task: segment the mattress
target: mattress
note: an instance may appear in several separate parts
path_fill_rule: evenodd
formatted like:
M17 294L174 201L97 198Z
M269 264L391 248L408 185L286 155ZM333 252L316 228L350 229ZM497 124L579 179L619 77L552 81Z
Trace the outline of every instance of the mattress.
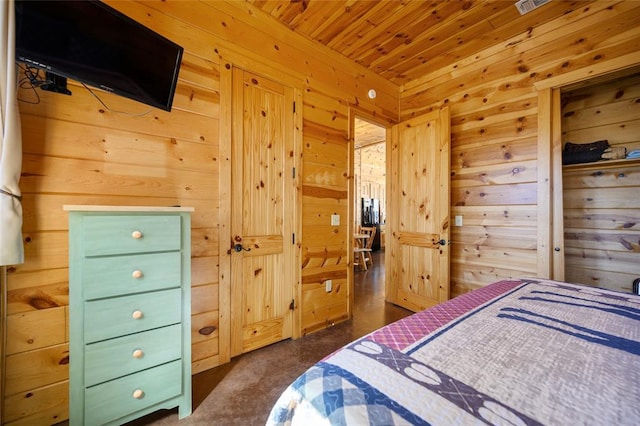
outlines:
M635 425L640 424L640 296L562 282L536 279L523 279L497 282L386 326L347 345L311 367L284 390L269 415L267 425L402 425L462 425L485 424L514 425Z

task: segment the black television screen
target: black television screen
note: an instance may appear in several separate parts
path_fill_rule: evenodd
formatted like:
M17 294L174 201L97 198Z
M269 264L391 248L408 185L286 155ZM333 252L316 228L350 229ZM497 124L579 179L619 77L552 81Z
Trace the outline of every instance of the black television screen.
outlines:
M169 111L172 105L182 56L183 48L100 1L77 1L16 1L16 60L66 78L70 78L89 85Z

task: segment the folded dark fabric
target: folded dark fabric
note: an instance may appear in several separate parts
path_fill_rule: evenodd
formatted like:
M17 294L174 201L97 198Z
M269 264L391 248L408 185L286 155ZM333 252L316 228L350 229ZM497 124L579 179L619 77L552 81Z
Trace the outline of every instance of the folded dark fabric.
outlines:
M595 141L595 142L580 144L569 142L565 143L562 154L562 164L566 165L571 164L588 163L598 161L602 158L603 153L609 148L608 140Z
M563 152L562 157L562 164L565 165L585 163L595 162L601 160L602 158L603 149L599 149L595 150L582 152Z
M563 152L582 152L589 151L597 149L606 149L610 146L607 140L600 140L595 142L585 143L578 143L566 142L563 149Z

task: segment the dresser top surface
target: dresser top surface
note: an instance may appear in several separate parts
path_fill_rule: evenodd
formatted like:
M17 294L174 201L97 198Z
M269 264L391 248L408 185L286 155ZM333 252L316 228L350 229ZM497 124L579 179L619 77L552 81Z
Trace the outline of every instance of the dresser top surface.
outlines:
M94 212L98 211L103 212L170 212L174 213L179 212L194 212L194 207L173 207L165 206L167 207L149 206L120 206L98 205L64 205L62 210L69 211L81 211Z

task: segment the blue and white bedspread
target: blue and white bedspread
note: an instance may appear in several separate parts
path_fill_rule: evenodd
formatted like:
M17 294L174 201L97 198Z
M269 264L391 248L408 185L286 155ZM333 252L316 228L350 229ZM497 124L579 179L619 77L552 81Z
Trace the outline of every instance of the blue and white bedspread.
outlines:
M384 332L375 332L346 346L312 367L287 388L272 409L267 425L422 425L470 425L477 424L524 425L640 425L640 296L546 280L520 280L502 293L414 339L402 348L392 345ZM431 310L401 320L411 328ZM403 329L396 322L394 330ZM454 299L445 305L459 303Z

